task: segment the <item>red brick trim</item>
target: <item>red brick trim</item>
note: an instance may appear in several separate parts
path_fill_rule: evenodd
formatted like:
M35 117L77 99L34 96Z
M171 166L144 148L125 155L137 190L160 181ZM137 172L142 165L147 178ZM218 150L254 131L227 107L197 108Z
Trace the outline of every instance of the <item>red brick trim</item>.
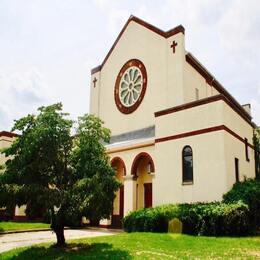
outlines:
M142 152L140 153L135 157L133 162L132 164L131 171L131 175L136 176L137 165L140 158L144 157L149 158L149 162L151 163L151 171L154 172L155 172L155 166L152 158L151 155L145 152Z
M217 95L198 100L174 107L163 110L156 112L155 113L155 117L157 117L184 110L198 106L221 100L225 102L228 105L243 119L254 128L256 126L255 125L251 120L251 116L245 111L243 111L244 109L240 106L238 106L229 99L223 94L218 94L220 95ZM241 111L240 107L243 109Z
M225 126L224 125L224 130L226 131L239 140L243 143L245 144L245 139L240 136L227 127ZM249 143L247 143L248 146L254 150L254 145L253 145Z
M185 28L181 25L167 31L166 32L146 22L139 18L132 15L131 15L122 29L111 48L102 63L102 64L96 67L91 70L91 74L93 74L101 70L104 65L111 54L127 27L130 22L133 21L141 25L155 33L165 38L168 38L176 34L181 33L185 34Z
M174 140L191 136L198 135L211 132L222 130L224 130L224 125L219 125L221 126L218 126L207 128L202 129L189 132L181 133L182 134L173 135L165 137L155 139L155 143L163 142L167 141Z
M15 221L19 221L17 222L21 221L25 221L28 220L28 219L26 215L22 216L18 216L14 215L13 220Z
M154 141L153 143L143 144L137 145L139 144L132 146L128 147L116 148L111 148L111 150L108 149L107 153L110 154L121 152L125 151L132 150L136 149L141 148L152 146L154 146Z
M0 137L3 136L13 138L14 137L18 137L19 135L15 133L6 131L1 131L0 133Z
M117 156L118 157L114 157L111 161L110 163L112 167L114 163L118 161L123 164L124 174L125 176L126 174L126 167L124 162L123 159Z
M101 65L97 65L99 66L93 68L92 70L91 68L91 75L101 70L102 66Z
M163 110L153 113L155 114L155 117L157 117L173 113L184 110L198 106L206 104L220 100L222 100L224 97L221 95L218 95L214 96L198 100L194 101L181 105L173 107Z
M243 119L250 125L254 128L256 127L255 123L251 121L252 117L247 113L241 105L236 102L238 101L234 102L232 99L228 98L225 94L223 101L228 105Z
M4 139L0 139L1 141L10 142L8 143L13 143L13 140ZM0 135L0 137L1 137L1 136Z
M224 125L220 125L218 126L217 126L206 128L188 132L183 133L175 135L159 138L155 139L155 143L157 143L174 140L192 136L208 133L218 131L224 130L243 143L245 143L245 140L233 131L226 126ZM254 147L253 145L248 143L248 146L253 149L254 149Z
M103 228L111 228L111 225L105 224L99 224L98 227Z
M185 28L181 25L179 25L176 27L167 31L164 31L158 28L143 20L139 18L134 16L130 16L128 24L130 21L134 21L139 24L156 33L165 38L168 38L176 34L181 33L185 34Z
M147 83L147 74L146 69L144 65L140 60L136 59L131 59L125 63L119 72L116 81L114 91L114 97L116 105L120 112L124 113L125 114L129 114L133 112L138 108L142 101L144 97L146 91ZM120 100L119 95L119 91L120 83L121 79L124 74L124 73L130 66L135 66L139 68L141 72L143 79L143 83L142 90L140 96L136 102L131 106L129 107L124 106Z
M204 66L197 61L190 53L189 53L185 55L187 63L188 63L203 77L204 77L207 83L212 86L218 91L227 99L224 101L228 104L243 118L251 125L255 128L256 126L251 120L252 118L236 100L218 81L214 78L214 76L209 73Z

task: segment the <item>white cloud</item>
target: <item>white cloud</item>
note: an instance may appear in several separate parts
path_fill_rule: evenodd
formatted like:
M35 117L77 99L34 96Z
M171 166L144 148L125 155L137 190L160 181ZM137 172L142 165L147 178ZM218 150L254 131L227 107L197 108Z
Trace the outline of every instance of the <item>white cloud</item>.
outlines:
M260 54L258 50L260 45L259 33L260 23L260 7L259 0L209 0L176 0L154 1L145 0L119 1L99 0L85 1L81 0L67 1L61 6L58 1L47 0L22 3L18 0L4 2L0 4L0 32L2 36L0 44L0 129L7 127L8 123L12 119L33 111L39 105L52 99L55 103L62 100L65 110L76 116L88 112L89 102L89 81L90 77L89 68L98 65L104 58L129 16L133 14L164 30L168 30L179 24L183 24L186 30L186 49L192 52L241 103L246 103L253 99L252 108L254 112L254 105L258 106L260 93L258 76L260 64ZM28 64L19 67L25 60ZM38 70L31 67L33 63Z
M9 126L10 120L10 116L8 112L5 107L1 107L1 104L0 107L0 131L3 130L7 130L7 128L5 127Z
M257 123L259 126L260 124L260 100L253 99L250 101L251 105L252 113L253 121Z
M11 129L12 120L20 118L28 113L32 113L36 108L49 100L48 93L48 89L40 72L36 68L30 67L18 72L8 71L2 71L0 74L0 86L1 90L0 101L0 122L1 124L0 129Z
M129 16L129 11L125 10L126 9L113 8L109 11L108 16L108 21L106 27L109 34L114 35L119 32L120 29L118 28L122 28Z
M218 24L219 28L220 43L226 48L230 51L235 52L240 52L249 51L258 47L260 38L259 32L260 20L259 11L260 13L260 5L258 0L250 0L246 2L238 0L239 1L233 1L233 4L229 6L226 10L224 14Z
M94 0L94 2L99 8L104 9L108 6L111 1L107 0Z

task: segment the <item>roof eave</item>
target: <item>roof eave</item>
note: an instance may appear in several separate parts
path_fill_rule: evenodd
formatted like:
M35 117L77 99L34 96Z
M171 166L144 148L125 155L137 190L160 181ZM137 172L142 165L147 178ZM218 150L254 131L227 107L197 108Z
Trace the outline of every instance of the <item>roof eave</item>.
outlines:
M168 38L176 34L181 33L185 34L185 28L181 25L179 25L167 31L164 31L141 19L135 16L131 15L120 32L111 48L110 49L103 61L102 64L97 66L92 69L91 70L91 75L92 75L100 71L103 67L120 39L127 27L130 22L133 21L159 35L165 38Z

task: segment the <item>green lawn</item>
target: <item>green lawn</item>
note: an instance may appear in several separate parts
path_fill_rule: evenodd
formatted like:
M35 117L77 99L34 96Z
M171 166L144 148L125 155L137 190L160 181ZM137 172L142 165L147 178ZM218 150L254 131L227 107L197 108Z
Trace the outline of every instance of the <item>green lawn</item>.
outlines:
M4 222L0 222L0 232L6 231L17 230L25 230L36 229L49 228L50 226L50 224L34 222L19 222L7 221L9 222L2 221Z
M184 235L158 234L154 233L132 233L130 234L121 234L113 236L102 237L74 240L70 242L66 248L62 249L58 249L49 244L44 244L36 246L18 249L7 252L1 255L1 259L79 259L168 259L260 259L260 237L236 238L195 237Z

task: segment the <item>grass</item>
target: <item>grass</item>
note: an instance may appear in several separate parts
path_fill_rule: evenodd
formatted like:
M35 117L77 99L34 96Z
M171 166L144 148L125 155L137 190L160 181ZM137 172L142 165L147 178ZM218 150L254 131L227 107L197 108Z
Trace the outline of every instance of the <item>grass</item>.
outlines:
M260 237L234 238L196 237L185 235L162 234L150 233L131 233L129 234L121 234L113 236L90 238L75 240L70 241L65 248L59 249L50 244L43 244L36 246L12 250L1 255L0 258L4 260L9 259L72 259L161 259L260 259Z
M0 232L6 231L19 230L25 230L36 229L49 228L50 226L50 224L34 222L19 222L7 221L9 222L2 221L4 222L0 222Z

